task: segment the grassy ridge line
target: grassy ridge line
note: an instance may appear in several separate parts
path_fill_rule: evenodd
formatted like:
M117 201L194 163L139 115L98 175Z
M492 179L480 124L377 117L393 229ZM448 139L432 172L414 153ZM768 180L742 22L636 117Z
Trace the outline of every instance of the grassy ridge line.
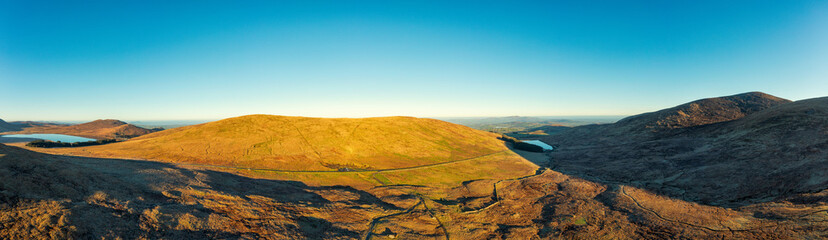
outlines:
M410 167L387 169L363 170L340 171L334 170L309 170L305 171L299 170L291 170L271 169L255 168L239 167L215 165L203 164L181 163L169 163L169 164L190 166L223 168L244 170L273 172L294 173L343 173L366 172L384 172L408 170L431 167L472 160L506 152L505 150L475 157L438 163ZM129 159L134 160L153 161L147 159Z
M389 169L416 166L469 158L506 149L502 142L496 139L497 135L433 119L398 117L348 119L344 118L313 118L264 115L248 115L177 129L166 130L110 145L77 149L66 149L50 150L50 153L67 153L92 157L113 157L163 160L169 162L246 167L253 169L281 169L295 171L328 171L346 168L353 169Z

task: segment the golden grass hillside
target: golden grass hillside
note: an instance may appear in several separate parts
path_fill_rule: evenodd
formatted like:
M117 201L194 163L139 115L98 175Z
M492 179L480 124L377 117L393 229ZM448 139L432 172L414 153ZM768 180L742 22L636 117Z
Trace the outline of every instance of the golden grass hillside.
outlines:
M335 170L344 168L355 169L387 169L419 166L472 158L508 150L495 134L437 120L407 117L391 117L352 119L342 118L314 118L265 115L250 115L153 133L124 142L99 146L50 150L56 153L102 157L121 157L216 165L291 170Z

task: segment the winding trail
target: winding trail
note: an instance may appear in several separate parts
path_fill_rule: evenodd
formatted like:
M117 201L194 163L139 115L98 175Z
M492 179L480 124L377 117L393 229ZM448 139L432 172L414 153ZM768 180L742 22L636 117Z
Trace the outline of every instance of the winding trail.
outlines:
M462 162L469 161L493 155L506 152L507 150L491 153L469 158L444 162L407 167L386 169L356 169L347 171L329 170L286 170L278 169L258 168L240 167L216 165L205 164L185 163L163 162L165 163L184 166L204 167L233 169L244 170L261 171L276 172L293 173L338 173L361 172L385 172L409 170L426 168ZM152 161L154 160L142 159L130 159L133 160Z
M372 219L366 232L366 235L364 239L367 240L371 239L372 235L377 223L383 219L410 213L417 207L422 204L424 204L424 199L418 195L419 201L415 204L407 209L399 212L383 216L375 218Z
M447 229L441 220L434 214L430 208L429 209L427 205L424 200L423 203L423 205L426 211L438 222L439 226L443 231L445 235L445 239L448 240L450 239L449 233ZM421 195L420 197L421 201L423 199Z

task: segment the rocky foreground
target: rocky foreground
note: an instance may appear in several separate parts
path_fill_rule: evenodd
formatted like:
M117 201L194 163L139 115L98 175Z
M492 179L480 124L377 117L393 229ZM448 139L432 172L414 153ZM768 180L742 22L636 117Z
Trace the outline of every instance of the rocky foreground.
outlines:
M399 239L517 239L598 238L621 239L695 238L756 239L824 238L828 232L828 191L789 198L785 200L730 209L703 205L660 196L641 189L623 185L601 184L549 170L520 179L498 181L486 180L470 181L448 191L421 186L384 186L361 190L341 186L331 187L309 186L299 182L256 179L220 172L187 168L156 162L87 158L43 154L0 144L0 201L0 239L61 239L94 238L159 239L227 238L262 239L380 239L392 237ZM437 198L433 191L445 191Z

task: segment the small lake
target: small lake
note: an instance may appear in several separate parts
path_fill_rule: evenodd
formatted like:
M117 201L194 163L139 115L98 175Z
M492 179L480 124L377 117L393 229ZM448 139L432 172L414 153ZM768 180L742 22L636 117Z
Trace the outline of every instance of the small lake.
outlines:
M523 142L538 146L542 147L545 150L543 151L553 150L553 147L539 140L528 140L524 141L521 142Z
M20 140L27 139L40 139L53 141L57 142L57 141L69 143L79 142L96 141L96 139L87 138L75 136L59 134L12 134L8 135L0 135L0 142L5 142L1 139L11 140L20 139Z

